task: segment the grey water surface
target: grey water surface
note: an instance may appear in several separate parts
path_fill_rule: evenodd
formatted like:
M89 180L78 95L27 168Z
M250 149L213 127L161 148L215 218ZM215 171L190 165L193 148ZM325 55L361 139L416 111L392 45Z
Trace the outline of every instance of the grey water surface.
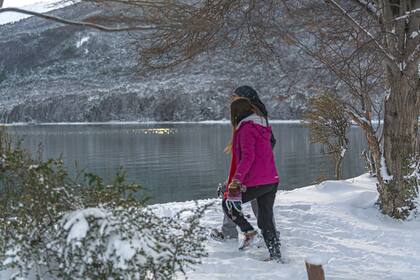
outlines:
M105 181L110 181L120 166L127 170L127 179L142 185L151 197L150 203L158 203L216 197L216 185L226 180L228 172L230 156L225 154L223 150L231 135L230 124L210 123L155 123L153 124L96 124L34 125L12 126L8 129L9 133L23 139L23 145L34 152L38 149L39 144L42 143L45 158L62 157L71 174L75 176L77 167L104 177ZM312 184L318 176L322 175L333 178L333 167L328 156L323 154L321 146L309 144L309 130L299 123L278 123L272 125L277 142L274 151L280 178L279 189L288 190ZM359 155L366 146L361 130L354 127L349 132L350 149L347 153L343 165L344 178L356 177L364 172L364 165Z

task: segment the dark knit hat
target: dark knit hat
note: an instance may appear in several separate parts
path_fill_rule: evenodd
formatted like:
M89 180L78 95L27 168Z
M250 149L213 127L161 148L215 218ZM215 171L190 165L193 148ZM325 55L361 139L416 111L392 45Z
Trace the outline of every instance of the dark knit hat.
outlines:
M255 106L260 110L264 117L267 117L268 114L265 106L260 99L257 92L250 86L245 85L239 87L234 90L234 94L240 97L243 97L249 99L251 103Z
M268 114L265 106L260 99L257 92L251 87L246 85L238 87L234 90L234 94L240 97L242 97L246 98L255 106L260 110L266 120L268 125ZM270 141L272 146L273 149L277 141L276 140L271 132L271 137Z

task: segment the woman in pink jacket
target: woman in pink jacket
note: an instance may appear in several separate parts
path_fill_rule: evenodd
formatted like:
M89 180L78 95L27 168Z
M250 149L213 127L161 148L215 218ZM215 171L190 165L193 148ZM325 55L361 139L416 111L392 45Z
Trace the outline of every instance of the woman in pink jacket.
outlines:
M257 233L242 213L242 204L257 198L258 206L258 227L260 228L270 254L270 259L281 261L280 245L273 220L273 206L279 181L271 145L271 127L267 126L265 120L261 111L246 98L239 98L231 103L231 121L233 128L233 134L230 148L233 156L236 160L236 169L222 203L224 211L241 230L244 234L244 241L240 249L244 249L251 244Z

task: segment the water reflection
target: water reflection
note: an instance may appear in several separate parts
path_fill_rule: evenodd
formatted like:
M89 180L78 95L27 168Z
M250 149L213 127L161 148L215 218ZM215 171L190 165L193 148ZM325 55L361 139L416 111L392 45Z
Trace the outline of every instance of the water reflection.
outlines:
M146 129L137 129L132 131L135 133L149 134L166 135L174 134L178 131L176 129L166 128L150 128Z
M230 155L225 154L223 150L231 135L229 124L150 124L96 125L78 125L22 126L10 127L8 131L17 136L24 137L24 145L34 151L42 141L45 148L44 157L57 157L62 155L65 163L70 168L70 173L75 174L75 162L80 167L97 174L109 180L114 176L117 169L122 165L128 173L128 180L137 182L148 189L153 202L182 201L201 198L214 197L217 183L226 180ZM327 176L333 177L333 168L328 156L322 154L320 146L309 144L309 134L307 129L298 124L273 124L273 132L278 140L274 150L280 178L280 189L291 189L311 184L322 172ZM363 165L359 155L365 146L360 129L352 128L349 134L351 148L343 161L343 175L347 178L363 173Z

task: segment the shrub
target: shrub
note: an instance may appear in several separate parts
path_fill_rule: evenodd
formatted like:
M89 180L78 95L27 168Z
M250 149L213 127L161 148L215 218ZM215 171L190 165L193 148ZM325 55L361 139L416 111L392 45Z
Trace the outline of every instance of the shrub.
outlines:
M336 95L327 92L309 100L309 111L303 115L304 124L310 129L310 143L318 143L326 147L326 153L330 155L335 165L335 176L337 180L341 179L341 167L344 156L349 146L349 141L347 136L348 130L351 126L351 122L347 116L343 105L341 104Z
M204 238L204 229L192 221L198 219L201 215L201 210L192 214L189 220L183 222L189 226L184 227L179 215L174 219L163 217L159 217L147 208L117 208L113 209L95 208L87 208L66 214L56 228L55 235L52 239L51 246L55 259L64 261L54 274L63 279L121 279L171 279L176 271L182 271L186 265L197 263L200 258L205 255L202 245Z
M11 269L15 272L9 279L47 278L56 279L171 279L179 271L184 272L187 266L200 262L200 258L206 255L204 248L205 230L200 225L199 221L208 206L198 207L189 214L179 213L174 218L158 216L140 200L135 199L134 194L140 190L140 185L126 183L125 172L121 169L111 184L105 184L101 178L91 173L82 173L84 179L80 184L71 179L60 159L43 160L40 152L35 158L17 142L13 142L3 129L0 133L0 227L0 270Z

